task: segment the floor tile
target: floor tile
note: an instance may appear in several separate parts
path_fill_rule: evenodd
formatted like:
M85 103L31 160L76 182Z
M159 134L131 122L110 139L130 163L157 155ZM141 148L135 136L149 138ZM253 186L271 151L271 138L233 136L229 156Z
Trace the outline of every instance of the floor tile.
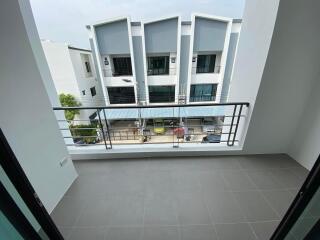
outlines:
M106 229L104 228L73 228L71 234L69 238L69 240L103 240L105 239L105 235Z
M230 192L214 192L216 193L205 194L205 200L211 214L212 220L215 223L234 223L241 222L245 221L244 215L237 203L232 193Z
M199 174L198 172L188 171L180 171L172 174L173 186L173 188L174 192L179 193L194 193L201 192L201 188L197 177Z
M217 238L216 234L214 230L213 225L195 225L191 226L185 226L181 227L181 239L184 240L216 240Z
M107 229L106 238L106 240L141 240L143 231L143 227L111 227Z
M106 198L107 197L92 197L88 202L83 210L80 215L79 218L75 224L76 227L105 227L109 222L108 202Z
M249 177L259 189L279 189L284 188L283 186L279 184L279 183L272 174L271 170L250 170L252 171L247 171L247 173Z
M179 227L171 226L150 226L144 228L143 236L143 240L180 240L180 234Z
M72 227L75 223L77 219L86 205L86 200L85 198L73 197L65 196L60 202L51 214L52 219L53 219L56 224L56 225L64 227Z
M234 239L241 240L256 240L255 236L250 227L249 224L245 223L238 223L234 224L216 224L215 226L219 240L236 240Z
M257 188L256 187L244 171L223 171L223 177L226 183L227 187L228 190L239 191L253 190Z
M151 172L145 175L146 185L146 192L149 193L163 193L165 192L170 193L174 192L173 186L173 182L172 173L169 171L161 171L157 172Z
M170 196L166 194L159 194L155 195L146 197L145 201L144 218L144 224L147 225L176 225L178 224L178 220L175 202L174 197Z
M199 172L198 177L199 182L203 191L206 192L224 191L227 190L227 187L225 182L220 171L202 171L204 172Z
M279 218L277 214L274 211L268 204L266 201L259 192L255 191L249 191L245 192L235 192L233 193L235 196L241 208L245 214L248 221L252 222L255 221L259 221L278 220Z
M279 221L271 221L269 222L259 222L251 223L251 227L252 226L255 233L258 238L258 240L269 240L272 235L277 227L279 223Z
M303 182L293 173L289 170L291 169L273 169L272 172L272 174L275 178L283 187L290 188L300 188Z
M124 196L115 196L107 199L111 201L107 205L108 225L117 226L135 226L143 224L144 206L144 200L143 196L139 195L129 195Z
M277 212L280 217L281 218L282 218L291 204L292 202L292 197L290 193L288 191L284 190L269 190L267 191L262 191L262 193L270 204L273 209Z
M204 200L202 194L179 194L177 198L177 208L178 218L180 225L201 224L211 224L211 222L209 212Z

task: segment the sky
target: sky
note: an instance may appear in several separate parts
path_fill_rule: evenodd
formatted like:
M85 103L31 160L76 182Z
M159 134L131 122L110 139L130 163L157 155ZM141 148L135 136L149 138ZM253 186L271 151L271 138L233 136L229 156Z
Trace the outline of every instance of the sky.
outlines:
M85 26L98 21L121 16L130 16L132 21L148 20L176 14L182 15L182 20L190 20L191 13L203 13L234 18L241 18L244 8L245 0L30 0L35 20L39 33L41 39L46 39L57 42L65 42L72 46L82 48L89 48L89 43L88 34Z

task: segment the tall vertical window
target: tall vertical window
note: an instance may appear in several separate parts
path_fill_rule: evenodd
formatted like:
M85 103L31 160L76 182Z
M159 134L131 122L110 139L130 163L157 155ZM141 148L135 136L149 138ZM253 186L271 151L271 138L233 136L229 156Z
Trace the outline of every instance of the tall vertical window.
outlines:
M197 64L196 73L212 73L216 72L215 69L215 67L216 55L212 54L214 55L198 55L197 60Z
M116 104L135 103L135 99L134 88L132 87L108 87L107 89L109 97L110 104Z
M148 57L148 75L168 75L169 73L169 56L158 56L154 57Z
M85 64L86 69L87 73L91 73L91 70L90 63L86 61Z
M212 101L216 101L217 84L198 84L194 85L191 85L190 94L190 102Z
M132 75L132 71L131 58L129 57L114 57L113 60L113 65L114 69L113 72L113 76L130 76Z
M91 87L93 88L90 88L90 90L92 97L96 95L96 91L95 87Z
M155 103L170 102L174 102L175 98L175 86L149 86L149 97L150 103Z

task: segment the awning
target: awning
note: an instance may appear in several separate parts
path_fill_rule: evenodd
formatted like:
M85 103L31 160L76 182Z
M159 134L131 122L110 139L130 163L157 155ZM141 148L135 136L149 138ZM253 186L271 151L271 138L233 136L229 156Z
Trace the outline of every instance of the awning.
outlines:
M139 117L147 119L162 118L177 118L181 117L186 118L186 117L191 118L220 116L224 116L228 106L204 106L196 107L177 107L163 108L165 107L159 108L147 108L135 109L131 108L125 109L126 108L116 109L105 109L106 117L109 120L138 119ZM100 113L101 119L104 119L104 115L103 112ZM98 116L95 118L98 119Z

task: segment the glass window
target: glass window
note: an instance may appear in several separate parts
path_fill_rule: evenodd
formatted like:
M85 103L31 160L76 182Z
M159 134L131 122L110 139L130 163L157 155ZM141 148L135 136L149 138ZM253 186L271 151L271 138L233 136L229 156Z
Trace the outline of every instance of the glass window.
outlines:
M92 97L96 95L96 91L95 87L91 87L93 88L90 88L90 90Z
M214 73L215 71L215 65L216 55L198 55L197 60L197 64L196 73Z
M216 101L217 84L199 84L195 85L191 85L190 94L190 102L212 101Z
M129 57L115 57L117 58L113 58L113 66L114 68L113 72L113 76L130 76L132 75L132 71L131 58Z
M91 73L91 70L90 63L86 61L85 64L86 69L87 73Z
M170 102L174 102L175 98L175 86L149 86L149 97L150 103L155 103Z
M120 104L131 103L135 103L135 99L134 88L132 87L108 87L107 89L109 97L110 104Z
M155 57L148 57L148 75L168 75L169 73L169 56L159 56Z
M82 95L86 95L85 90L82 90Z

